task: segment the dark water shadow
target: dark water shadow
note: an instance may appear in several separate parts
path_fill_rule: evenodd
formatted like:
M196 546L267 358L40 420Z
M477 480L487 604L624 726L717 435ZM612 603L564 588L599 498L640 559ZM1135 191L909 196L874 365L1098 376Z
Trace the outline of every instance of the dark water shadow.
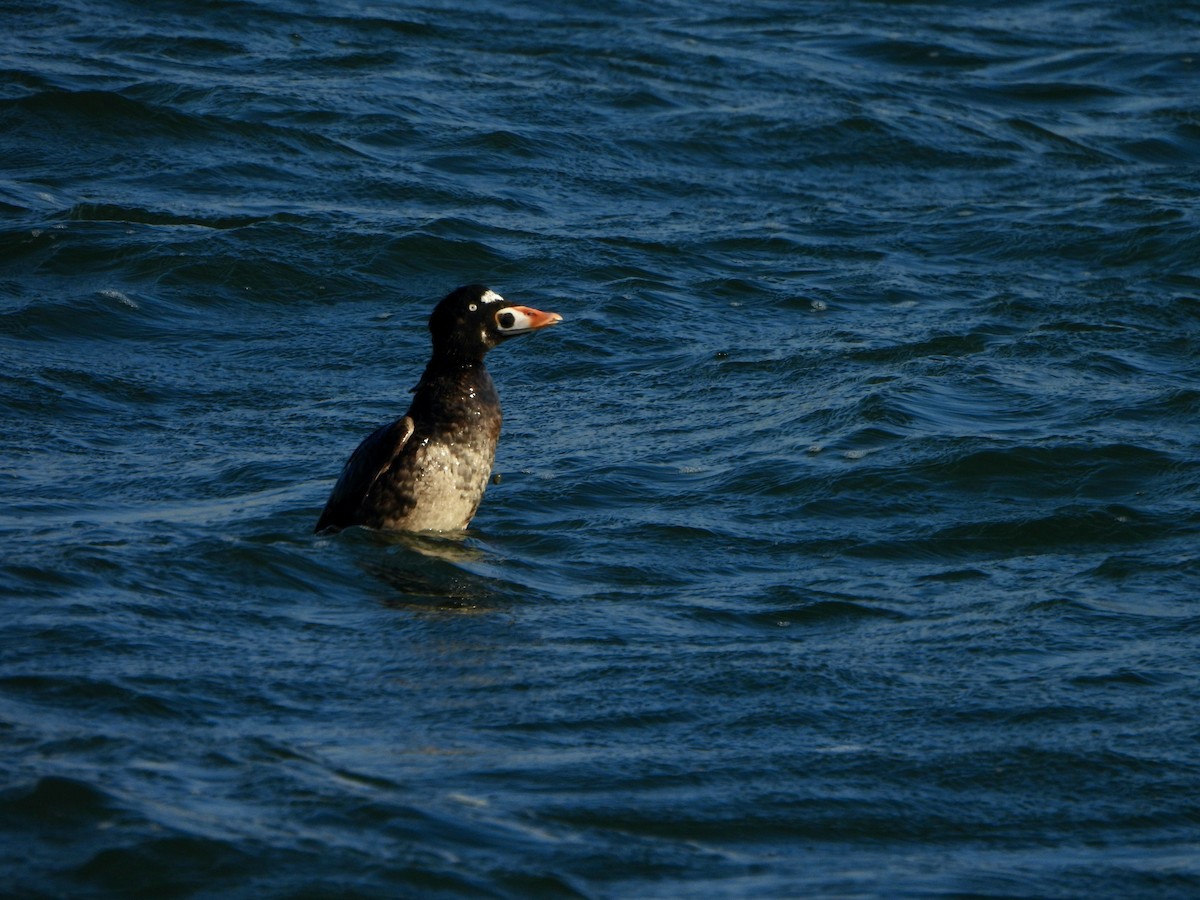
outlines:
M465 532L453 534L416 534L352 528L336 536L337 540L346 542L358 568L376 582L388 588L380 602L390 608L425 614L480 614L502 611L519 599L519 591L492 572L498 560Z

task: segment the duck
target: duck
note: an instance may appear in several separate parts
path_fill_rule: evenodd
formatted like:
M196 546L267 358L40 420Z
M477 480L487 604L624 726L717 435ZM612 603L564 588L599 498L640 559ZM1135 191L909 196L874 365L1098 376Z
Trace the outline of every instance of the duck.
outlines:
M354 526L387 531L416 532L446 532L466 530L481 503L491 474L502 422L502 412L497 391L483 360L488 352L507 340L539 331L562 321L561 315L507 302L502 296L484 285L472 284L454 289L436 304L428 321L433 353L415 389L407 414L378 428L360 443L346 462L314 529L318 533L335 532Z

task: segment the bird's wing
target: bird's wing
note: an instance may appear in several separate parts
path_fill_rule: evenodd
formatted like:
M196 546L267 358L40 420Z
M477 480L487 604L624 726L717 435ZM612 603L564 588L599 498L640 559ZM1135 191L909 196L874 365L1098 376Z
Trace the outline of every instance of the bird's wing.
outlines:
M354 524L354 513L381 474L388 469L412 435L415 425L411 416L405 416L388 425L382 426L365 439L349 458L332 492L316 527L317 532L330 528L343 528Z

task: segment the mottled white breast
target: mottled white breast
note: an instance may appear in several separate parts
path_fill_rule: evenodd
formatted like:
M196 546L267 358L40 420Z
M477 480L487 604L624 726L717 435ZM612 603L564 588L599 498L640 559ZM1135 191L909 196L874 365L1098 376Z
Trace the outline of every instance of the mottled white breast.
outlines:
M406 518L404 528L417 531L446 531L463 529L469 523L482 499L490 476L494 458L495 442L485 439L464 443L443 443L425 439L417 449L413 459L415 476L412 482L415 506Z

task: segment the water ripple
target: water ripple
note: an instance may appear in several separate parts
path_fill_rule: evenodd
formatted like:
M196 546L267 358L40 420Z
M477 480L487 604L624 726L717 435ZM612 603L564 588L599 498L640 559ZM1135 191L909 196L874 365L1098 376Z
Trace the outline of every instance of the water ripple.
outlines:
M599 4L395 8L338 0L317 10L287 1L130 4L62 2L7 9L0 97L0 475L6 641L0 654L1 854L13 894L476 896L1194 895L1194 761L1198 327L1195 9L1168 6L872 4ZM495 482L466 535L430 537L310 533L342 459L364 433L402 412L428 355L428 305L452 286L476 280L565 317L556 333L499 348L488 359L506 407Z

